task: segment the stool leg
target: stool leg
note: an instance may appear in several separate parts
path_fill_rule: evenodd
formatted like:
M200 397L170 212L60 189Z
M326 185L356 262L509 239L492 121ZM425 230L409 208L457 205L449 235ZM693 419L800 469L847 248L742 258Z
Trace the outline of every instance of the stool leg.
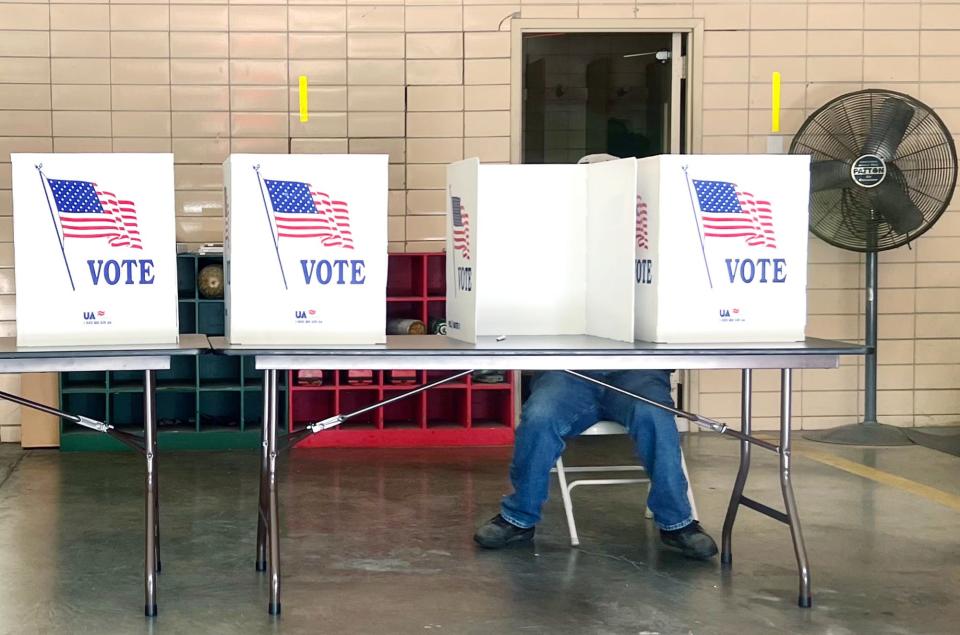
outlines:
M568 485L563 465L562 458L558 458L556 465L557 473L561 491L562 498L567 519L571 543L572 546L579 546L579 540L574 517L572 500L570 494L570 488Z

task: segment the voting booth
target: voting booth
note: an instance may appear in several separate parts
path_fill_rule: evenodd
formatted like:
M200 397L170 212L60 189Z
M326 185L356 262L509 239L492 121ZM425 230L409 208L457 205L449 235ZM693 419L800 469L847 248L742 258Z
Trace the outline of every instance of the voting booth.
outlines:
M447 182L447 335L470 343L485 335L592 335L626 341L634 340L634 240L637 163L632 159L585 165L482 165L475 158L448 165Z
M447 335L472 343L479 336L586 334L624 341L640 340L667 343L781 342L803 340L806 317L806 265L809 169L808 157L783 155L712 156L672 155L637 160L632 158L577 165L482 165L474 158L447 166Z
M169 154L12 154L12 164L17 336L19 346L121 345L170 344L178 343L178 311L173 156Z
M785 342L805 339L809 190L809 157L800 155L670 155L638 159L636 287L636 337L640 340L666 343Z
M385 318L387 251L388 159L386 155L264 155L232 154L224 163L225 201L224 265L225 275L226 336L232 344L282 346L384 343L386 336Z

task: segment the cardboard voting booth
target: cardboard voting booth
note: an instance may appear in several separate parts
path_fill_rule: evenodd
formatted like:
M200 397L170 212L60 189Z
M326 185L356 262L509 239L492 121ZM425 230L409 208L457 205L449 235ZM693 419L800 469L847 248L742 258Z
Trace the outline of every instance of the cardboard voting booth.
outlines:
M809 192L809 157L788 155L668 155L638 160L636 279L636 339L665 343L716 342L778 342L803 340L805 331Z
M338 344L371 344L385 342L387 251L388 159L385 155L261 155L233 154L224 163L226 217L224 239L226 334L232 344L284 346Z
M178 340L178 311L173 158L172 154L13 154L12 159L17 336L18 345L27 346L176 344Z
M471 343L479 336L588 334L626 341L634 340L634 240L637 163L633 159L585 165L482 165L475 158L448 165L447 220L447 335Z

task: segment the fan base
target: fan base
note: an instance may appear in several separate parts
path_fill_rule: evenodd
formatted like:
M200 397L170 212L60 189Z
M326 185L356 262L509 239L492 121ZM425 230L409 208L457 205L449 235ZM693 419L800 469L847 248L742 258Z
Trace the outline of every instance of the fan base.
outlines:
M806 439L819 442L835 444L870 446L905 446L914 444L901 428L872 421L845 425L830 429L805 432L801 435Z

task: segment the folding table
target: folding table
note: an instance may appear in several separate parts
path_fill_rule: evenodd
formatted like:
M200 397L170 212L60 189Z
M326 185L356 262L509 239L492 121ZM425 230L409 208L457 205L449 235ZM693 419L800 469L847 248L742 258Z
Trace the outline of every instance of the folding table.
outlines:
M278 614L281 609L281 591L276 464L278 452L315 433L337 425L354 415L387 404L383 401L353 413L341 413L288 434L279 448L277 437L277 371L295 369L397 369L462 370L456 374L403 394L411 395L467 373L461 369L563 370L589 381L598 381L582 375L577 371L612 369L741 369L741 430L736 430L719 421L673 408L666 409L704 428L740 439L739 468L723 526L721 561L726 567L732 564L731 534L741 504L790 526L799 577L799 606L812 606L810 571L791 481L792 374L794 369L838 367L841 355L865 355L869 348L857 344L810 338L800 343L671 345L640 342L629 343L589 336L537 336L481 337L476 345L437 335L388 337L385 345L289 348L243 347L229 344L225 338L211 338L212 350L229 355L254 355L256 367L264 371L264 411L257 551L257 570L269 569L269 613ZM780 430L777 444L752 436L752 371L756 369L781 369ZM772 451L779 455L779 475L785 512L742 495L749 471L751 444Z
M159 513L157 447L156 391L155 371L170 369L172 356L195 355L210 349L206 335L179 335L179 345L38 347L18 347L14 337L0 338L0 373L111 371L144 371L144 436L135 435L84 415L67 413L55 408L0 391L0 398L31 408L64 418L77 424L108 435L141 453L146 459L145 488L145 559L144 568L145 614L151 617L157 614L156 591L156 575L160 570L159 547Z

